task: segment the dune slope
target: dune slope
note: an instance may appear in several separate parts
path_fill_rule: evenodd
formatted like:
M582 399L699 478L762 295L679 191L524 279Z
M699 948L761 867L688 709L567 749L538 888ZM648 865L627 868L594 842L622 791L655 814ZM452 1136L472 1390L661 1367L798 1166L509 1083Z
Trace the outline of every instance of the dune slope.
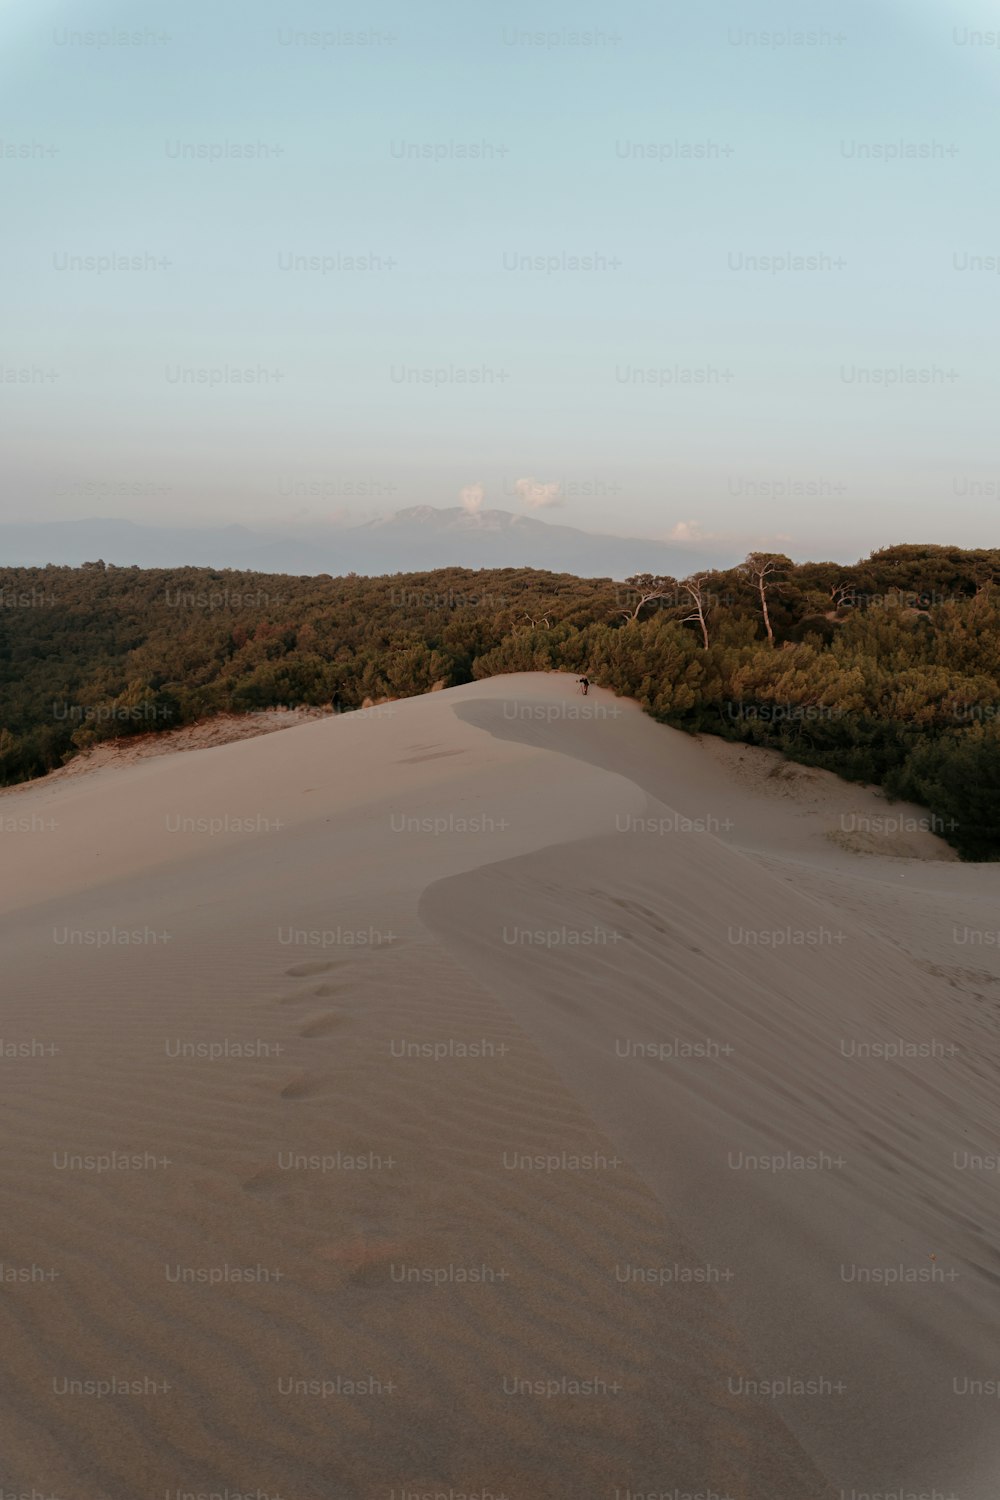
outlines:
M410 1492L549 1497L709 1494L740 1500L804 1500L908 1488L983 1500L995 1490L1000 1219L997 1197L997 869L960 866L915 810L761 754L675 735L604 692L580 700L564 675L505 677L252 740L29 786L4 797L3 1226L4 1486L92 1500L177 1491L404 1500Z

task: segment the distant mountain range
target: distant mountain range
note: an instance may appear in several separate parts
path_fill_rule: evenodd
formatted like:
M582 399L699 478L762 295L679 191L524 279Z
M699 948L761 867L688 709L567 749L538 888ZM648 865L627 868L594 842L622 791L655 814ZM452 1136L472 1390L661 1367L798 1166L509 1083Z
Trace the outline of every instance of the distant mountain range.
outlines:
M588 577L607 576L620 579L639 571L682 575L712 562L706 553L657 541L596 534L506 511L416 506L358 525L297 527L284 536L239 525L211 528L144 525L119 519L0 524L0 566L78 565L99 559L119 566L164 567L193 566L254 570L271 573L342 575L351 571L367 575L429 570L453 565L472 568L533 567Z

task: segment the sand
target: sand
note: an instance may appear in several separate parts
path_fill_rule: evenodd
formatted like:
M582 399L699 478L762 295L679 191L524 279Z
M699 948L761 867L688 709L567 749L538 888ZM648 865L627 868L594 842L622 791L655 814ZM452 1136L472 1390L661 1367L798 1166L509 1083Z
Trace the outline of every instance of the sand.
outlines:
M328 707L301 706L255 710L243 714L219 713L171 730L125 735L96 741L91 747L74 753L70 760L49 772L45 779L50 785L67 778L108 768L117 770L141 760L179 752L203 749L275 732L331 715L334 711ZM18 792L19 787L0 787L0 799Z
M733 1500L846 1500L889 1491L994 1500L1000 1461L1000 1132L997 1127L1000 867L961 865L917 809L762 752L677 734L601 690L582 700L567 675L524 673L301 725L286 732L32 783L0 799L3 848L2 1174L0 1472L4 1490L77 1500L211 1494L309 1500L729 1497Z

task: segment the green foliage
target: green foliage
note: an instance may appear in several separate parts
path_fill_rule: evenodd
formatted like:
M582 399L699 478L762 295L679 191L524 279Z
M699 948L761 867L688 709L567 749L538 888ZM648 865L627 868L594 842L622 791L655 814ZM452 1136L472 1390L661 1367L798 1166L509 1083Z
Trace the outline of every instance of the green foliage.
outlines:
M995 721L988 724L976 723L965 731L948 731L945 735L915 744L900 773L892 779L891 791L929 806L935 816L935 828L951 841L965 858L979 860L1000 858L1000 727Z
M378 578L269 575L200 569L143 570L108 566L0 570L0 783L38 776L103 738L160 731L216 714L314 703L344 710L508 672L557 670L589 676L678 727L779 748L791 756L924 803L941 819L940 829L966 858L1000 859L1000 585L1000 551L909 545L884 549L852 567L777 559L766 586L773 645L766 638L760 594L745 565L701 577L708 647L683 582L639 576L624 585L524 569L440 571Z

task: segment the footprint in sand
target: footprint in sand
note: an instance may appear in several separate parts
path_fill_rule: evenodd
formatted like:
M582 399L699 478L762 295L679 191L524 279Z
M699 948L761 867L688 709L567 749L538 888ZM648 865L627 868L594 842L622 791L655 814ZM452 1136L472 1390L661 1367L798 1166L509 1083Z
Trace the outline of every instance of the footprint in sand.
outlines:
M342 1014L332 1012L314 1018L307 1022L300 1028L299 1035L305 1038L313 1038L327 1036L347 1024L350 1018Z
M360 1285L379 1286L392 1285L391 1262L405 1260L415 1247L409 1242L393 1237L387 1229L362 1230L350 1238L330 1242L317 1248L316 1255L320 1259L341 1267L348 1272L347 1280Z
M272 1169L263 1169L242 1183L242 1190L251 1196L266 1197L272 1196L280 1192L282 1188L288 1189L289 1184L287 1180L288 1174Z
M300 1075L285 1085L280 1091L280 1096L285 1099L298 1100L312 1098L327 1091L328 1087L327 1080L319 1075L307 1072Z
M346 986L335 984L326 984L303 990L299 990L277 998L273 1003L281 1006L298 1005L317 998L328 999L341 992Z

